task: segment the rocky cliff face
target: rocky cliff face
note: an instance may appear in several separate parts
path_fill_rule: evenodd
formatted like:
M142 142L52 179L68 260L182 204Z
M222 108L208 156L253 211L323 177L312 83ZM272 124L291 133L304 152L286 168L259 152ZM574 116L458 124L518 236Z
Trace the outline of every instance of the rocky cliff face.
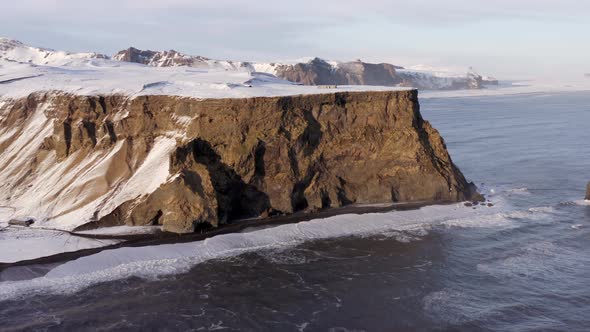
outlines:
M586 191L585 200L590 200L590 181L587 185Z
M174 50L166 51L161 51L141 50L131 47L130 48L120 51L112 57L114 60L138 63L153 66L163 67L178 66L206 67L208 58L197 56L188 56L180 53Z
M215 69L236 70L242 68L251 69L249 63L220 60L216 60L201 56L187 55L174 50L162 51L142 50L132 47L122 50L113 56L113 60L138 63L150 66L159 67L171 67L184 66L211 69Z
M276 68L276 75L281 78L306 85L371 85L394 86L398 85L404 81L397 73L395 69L402 69L400 67L385 63L377 64L366 63L359 60L352 62L340 63L336 66L318 58L316 58L306 63L299 63L292 65L278 65Z
M306 63L299 63L291 65L276 65L275 74L279 77L290 81L307 85L364 85L387 86L404 86L430 90L482 89L485 83L481 75L471 71L463 77L440 77L425 73L402 70L404 68L386 63L375 64L363 62L359 60L351 62L332 63L316 58Z
M420 115L416 90L379 92L351 92L283 97L263 97L243 99L212 99L200 100L170 96L79 96L57 93L37 93L18 100L5 100L0 103L0 204L11 206L21 215L34 216L48 226L69 228L124 224L135 225L160 224L168 231L183 233L204 227L215 227L240 218L308 211L357 203L376 203L406 201L459 201L471 198L475 191L453 163L439 134Z

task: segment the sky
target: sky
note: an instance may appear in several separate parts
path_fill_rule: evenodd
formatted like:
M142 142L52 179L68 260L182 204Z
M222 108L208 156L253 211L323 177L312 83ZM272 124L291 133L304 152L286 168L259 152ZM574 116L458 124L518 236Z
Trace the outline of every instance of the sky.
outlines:
M0 36L9 37L31 45L70 51L94 51L110 55L129 46L152 50L174 49L184 53L222 59L257 61L277 61L319 56L323 58L344 61L358 59L369 62L387 62L407 66L423 64L437 67L474 68L481 73L505 78L572 76L590 72L590 0L387 0L338 0L216 0L212 1L194 0L4 0L0 14Z

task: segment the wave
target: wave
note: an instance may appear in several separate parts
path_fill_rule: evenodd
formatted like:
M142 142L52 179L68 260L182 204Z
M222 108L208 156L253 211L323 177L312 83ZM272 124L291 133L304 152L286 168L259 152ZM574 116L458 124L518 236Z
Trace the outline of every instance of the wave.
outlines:
M513 255L487 263L478 264L477 270L499 278L509 277L514 278L526 279L532 276L537 276L541 279L551 279L553 276L560 275L560 272L567 271L573 273L578 266L585 266L590 262L587 256L577 250L560 245L550 241L539 241L525 246L517 250Z
M417 210L357 215L351 214L284 225L241 233L225 234L195 242L141 247L127 247L107 250L60 265L42 277L24 281L8 281L0 283L0 300L42 293L67 294L79 291L94 284L127 278L134 276L149 279L156 279L162 276L187 272L195 265L211 260L232 257L248 252L269 249L273 250L292 247L307 241L350 236L390 236L403 242L420 239L435 227L511 227L520 218L534 218L548 213L548 209L515 211L500 197L495 197L494 207L480 206L475 209L459 204L423 207Z

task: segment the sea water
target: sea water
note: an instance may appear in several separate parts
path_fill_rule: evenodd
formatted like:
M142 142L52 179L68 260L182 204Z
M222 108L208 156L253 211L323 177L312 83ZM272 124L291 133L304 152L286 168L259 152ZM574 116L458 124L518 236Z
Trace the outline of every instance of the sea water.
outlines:
M427 207L419 210L359 215L348 215L221 236L193 243L110 250L51 267L46 274L23 280L0 282L0 330L95 331L159 330L288 331L590 331L590 205L583 200L586 182L590 180L590 92L525 94L505 96L421 99L421 114L440 131L455 163L495 206L466 207L462 204Z

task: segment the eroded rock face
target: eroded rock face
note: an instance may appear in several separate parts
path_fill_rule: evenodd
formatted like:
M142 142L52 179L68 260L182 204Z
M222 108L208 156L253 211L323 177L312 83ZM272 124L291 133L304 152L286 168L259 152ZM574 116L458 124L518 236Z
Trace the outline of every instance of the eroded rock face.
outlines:
M585 200L590 200L590 181L587 185L586 191Z
M247 69L252 70L250 63L246 62L240 62L225 60L214 60L206 57L200 56L187 55L174 50L162 51L142 50L132 47L117 52L113 57L113 60L138 63L150 66L161 67L172 67L185 66L212 69L223 69L228 70Z
M144 96L132 98L121 96L77 96L54 93L36 94L1 106L0 134L4 139L0 144L0 201L28 215L39 216L49 222L84 228L120 224L139 225L162 224L167 231L183 233L220 225L241 218L307 211L359 203L377 203L405 201L458 201L471 199L477 194L451 160L442 137L420 115L417 91L406 91L338 93L298 96L200 100L169 96ZM38 131L34 139L26 138L27 131ZM27 148L18 153L19 144Z
M484 87L484 82L482 76L471 71L464 77L457 77L449 79L412 71L398 71L401 67L385 63L376 64L363 62L359 60L355 61L339 63L335 65L319 58L315 58L309 62L293 64L276 65L276 75L281 78L306 85L367 85L390 86L401 86L414 87L419 89L436 90L479 89Z
M301 83L305 85L371 85L394 86L398 85L403 82L403 78L397 74L396 69L400 69L400 67L384 63L376 64L366 63L359 60L351 62L342 63L335 67L324 60L316 58L307 63L299 63L292 65L280 65L276 67L277 76L290 81Z
M112 57L114 59L120 61L133 62L153 66L165 67L176 66L193 66L197 67L202 66L206 66L206 61L210 59L199 56L188 56L174 50L164 51L160 51L142 50L131 47L130 48L120 51Z

